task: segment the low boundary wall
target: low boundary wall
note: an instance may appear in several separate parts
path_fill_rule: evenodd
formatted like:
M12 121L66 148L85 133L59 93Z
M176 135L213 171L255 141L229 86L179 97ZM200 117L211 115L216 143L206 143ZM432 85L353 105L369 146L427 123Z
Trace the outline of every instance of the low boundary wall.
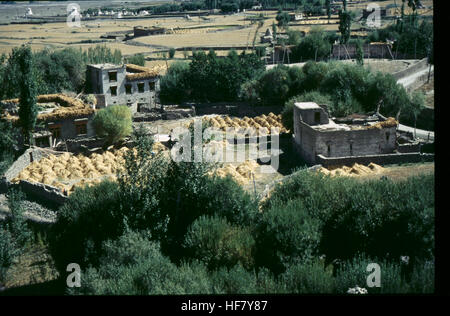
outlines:
M380 165L391 164L410 163L425 162L429 162L434 161L434 154L422 154L417 152L415 153L407 153L385 154L376 155L358 156L336 157L325 157L322 155L316 155L316 164L320 164L325 167L329 166L342 165L350 166L355 163L363 164L366 165L372 162Z

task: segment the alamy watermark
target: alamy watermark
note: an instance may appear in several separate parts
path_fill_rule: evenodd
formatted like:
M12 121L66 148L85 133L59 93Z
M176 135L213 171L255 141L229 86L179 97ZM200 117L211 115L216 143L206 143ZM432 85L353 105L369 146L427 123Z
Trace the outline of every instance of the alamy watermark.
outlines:
M367 12L372 11L367 17L366 21L366 25L371 28L380 28L381 26L381 10L380 6L376 3L373 3L373 2L368 4L366 10Z
M72 3L68 4L66 9L67 11L67 17L66 22L67 26L71 28L76 27L81 27L81 17L80 8L79 4L75 3Z

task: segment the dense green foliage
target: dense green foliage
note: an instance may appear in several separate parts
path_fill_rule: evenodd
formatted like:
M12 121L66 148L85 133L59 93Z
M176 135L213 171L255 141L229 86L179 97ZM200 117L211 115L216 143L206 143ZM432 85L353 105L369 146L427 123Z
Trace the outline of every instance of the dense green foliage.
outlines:
M398 54L398 58L420 58L429 57L431 62L433 59L433 40L434 36L433 27L433 23L425 20L420 22L412 16L405 17L396 24L390 25L388 27L376 30L370 33L367 40L373 42L391 40L395 42L392 50L394 54Z
M10 122L0 118L0 176L4 173L12 163L17 153L18 133L17 129L13 128L13 126Z
M291 58L292 62L301 62L309 60L319 61L320 60L325 60L329 58L331 51L331 44L334 43L334 38L330 37L330 34L326 33L322 29L317 27L313 27L310 32L297 43L293 42L290 44L294 44L298 45L292 50Z
M125 58L126 63L133 64L141 66L145 66L145 58L143 54L138 54Z
M69 262L79 262L83 270L81 289L70 289L71 294L188 294L237 293L341 293L357 285L364 286L367 262L378 262L382 268L382 289L369 289L369 293L387 293L432 291L434 270L432 262L434 257L434 177L430 175L398 182L387 180L361 181L349 178L332 178L304 170L297 172L275 188L270 197L263 202L260 211L255 200L230 178L218 178L206 175L211 170L209 164L168 161L163 155L151 152L152 141L139 128L134 135L137 153L129 152L126 158L125 171L118 174L118 183L105 182L96 186L76 190L65 205L60 209L51 240L52 251L58 267L63 270ZM410 260L406 269L400 261L400 256L408 256Z
M372 72L368 69L357 65L337 63L337 62L320 63L308 62L303 68L279 66L264 73L256 80L242 87L243 91L242 96L253 101L257 101L264 104L286 104L283 113L283 121L287 127L292 128L293 101L311 101L327 105L328 110L331 116L344 116L355 113L379 112L386 116L393 116L401 121L415 118L414 114L418 115L423 108L424 100L419 94L409 95L403 87L397 83L393 75L376 72Z
M111 144L115 143L130 135L132 132L132 114L130 109L125 105L112 105L98 111L95 115L93 120L93 124L96 131L96 134L102 137L105 137L108 143Z
M120 64L122 61L122 56L120 50L113 51L105 46L98 45L94 47L90 47L87 51L82 51L81 49L67 48L60 50L55 50L45 49L31 54L29 61L32 65L32 75L27 75L26 78L33 78L36 83L36 94L59 93L66 90L70 91L79 92L85 88L85 73L87 64L110 63ZM2 82L2 88L0 91L0 99L15 98L19 97L20 92L17 88L24 79L20 67L20 56L26 48L21 47L13 49L7 60L4 56L4 60L0 67L0 82Z
M24 209L22 203L24 197L23 192L10 189L7 195L10 212L9 216L4 221L0 222L0 281L4 278L4 274L14 261L23 251L25 246L32 238L32 234L23 216Z
M190 100L216 102L219 101L234 101L238 99L241 85L245 82L252 79L264 70L264 63L254 54L244 54L238 55L235 51L231 51L226 58L221 58L217 57L213 50L206 54L203 52L194 53L192 61L188 66L181 63L176 63L170 67L168 73L161 81L161 89L160 98L162 103L176 103Z

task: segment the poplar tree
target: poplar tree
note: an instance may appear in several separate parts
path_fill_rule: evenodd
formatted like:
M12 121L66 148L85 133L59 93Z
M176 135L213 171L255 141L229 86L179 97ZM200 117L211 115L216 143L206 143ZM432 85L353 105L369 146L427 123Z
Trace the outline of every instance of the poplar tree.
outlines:
M32 52L30 46L23 46L20 51L19 56L19 69L22 75L22 82L19 83L20 96L19 111L19 123L22 128L24 139L27 140L30 147L32 143L32 133L36 124L38 112L36 102L36 85L33 70L33 65Z

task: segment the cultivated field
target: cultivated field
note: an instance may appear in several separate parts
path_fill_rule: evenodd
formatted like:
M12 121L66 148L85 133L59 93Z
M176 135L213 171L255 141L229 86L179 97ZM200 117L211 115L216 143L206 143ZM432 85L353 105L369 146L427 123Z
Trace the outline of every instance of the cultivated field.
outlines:
M158 59L154 53L161 49L189 47L251 46L257 28L256 24L251 24L249 17L261 14L265 15L264 25L259 29L256 40L259 44L259 38L275 21L276 11L248 11L244 13L229 15L211 15L207 17L193 17L189 19L178 17L145 18L139 19L99 19L92 21L84 21L81 28L69 28L65 22L57 23L33 24L20 24L0 25L0 53L8 53L15 47L25 43L30 44L33 50L40 50L46 47L56 49L68 47L80 48L84 50L96 45L100 42L113 49L120 49L123 55L130 55L141 53ZM125 42L112 40L100 39L101 35L112 32L131 31L134 26L142 26L146 27L157 26L173 30L172 34L140 37L133 40L144 46L138 46ZM291 29L309 32L312 27L319 24L326 30L338 30L337 16L333 15L329 24L324 20L319 20L314 17L306 20L293 22ZM361 9L367 6L367 1L356 4L349 4L349 10ZM425 15L433 15L433 9L420 9L419 13ZM384 1L379 3L382 7L393 5L396 1ZM356 20L351 28L355 30L362 26ZM432 5L432 0L421 1L426 6ZM12 6L2 6L0 10L11 10ZM45 11L37 11L36 16L43 15ZM395 15L395 10L391 9L388 14ZM183 58L183 54L177 54L176 58ZM86 9L87 2L82 5L82 9ZM387 24L393 21L386 21ZM56 13L61 14L60 10Z

